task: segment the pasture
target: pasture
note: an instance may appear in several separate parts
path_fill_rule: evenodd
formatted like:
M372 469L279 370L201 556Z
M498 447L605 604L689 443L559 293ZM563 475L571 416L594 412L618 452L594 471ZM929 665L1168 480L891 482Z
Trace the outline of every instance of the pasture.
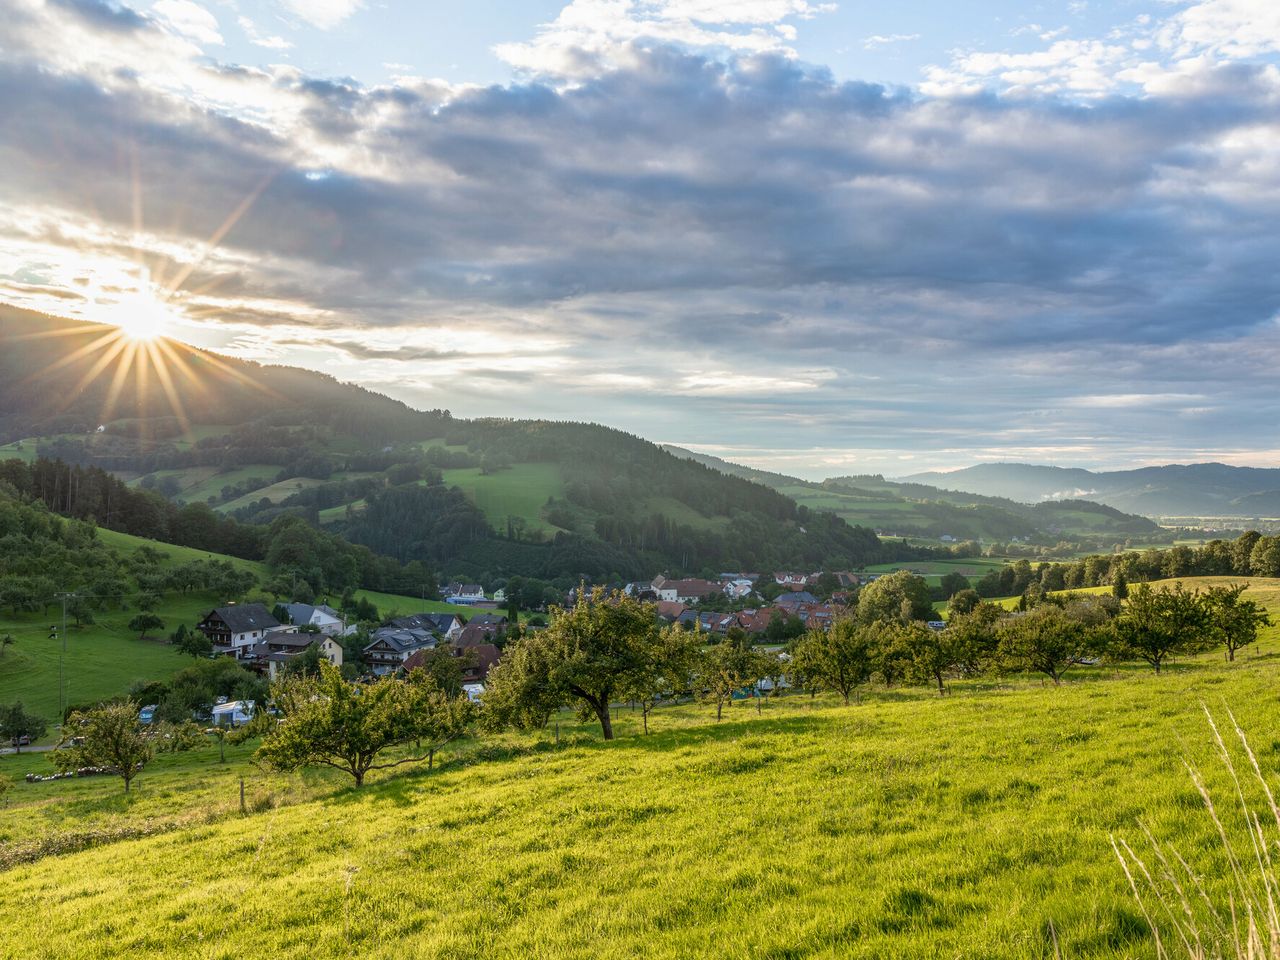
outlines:
M542 510L549 498L564 496L564 482L559 465L554 463L520 463L486 475L479 468L449 469L442 471L444 483L461 489L484 514L490 525L504 531L509 517L524 518L528 530L554 534L559 529L542 518Z
M386 773L358 792L332 774L264 775L241 748L221 764L214 748L153 762L126 799L114 779L16 785L0 815L0 847L11 862L51 851L99 845L9 868L0 916L6 939L28 957L310 957L763 958L1053 957L1088 958L1155 958L1155 949L1109 843L1113 834L1137 841L1143 824L1202 872L1209 896L1222 895L1228 874L1218 838L1182 763L1201 768L1231 831L1240 830L1229 781L1216 764L1201 703L1231 706L1272 777L1280 766L1278 656L1271 650L1229 666L1211 658L1178 664L1161 677L1130 667L1093 670L1058 689L1032 681L957 683L946 699L918 689L871 690L854 706L795 694L763 705L735 704L718 725L710 705L660 709L650 736L639 735L638 715L622 708L612 744L561 714L558 744L551 730L462 742L449 748L437 770ZM0 758L0 772L18 776L41 759ZM238 781L245 776L250 813L238 813Z

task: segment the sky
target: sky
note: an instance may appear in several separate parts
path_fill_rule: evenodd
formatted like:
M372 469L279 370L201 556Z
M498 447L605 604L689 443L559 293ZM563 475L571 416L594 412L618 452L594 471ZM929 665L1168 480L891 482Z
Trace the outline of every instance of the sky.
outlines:
M811 478L863 473L898 476L998 459L1110 468L1172 461L1280 465L1280 390L1280 5L1272 0L868 3L864 0L148 0L0 0L0 300L56 314L150 328L229 355L314 368L426 408L449 408L456 415L591 420L746 463Z

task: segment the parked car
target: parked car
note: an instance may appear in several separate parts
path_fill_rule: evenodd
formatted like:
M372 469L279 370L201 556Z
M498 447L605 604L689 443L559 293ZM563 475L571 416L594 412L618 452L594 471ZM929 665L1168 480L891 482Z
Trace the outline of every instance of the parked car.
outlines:
M22 735L11 738L11 745L15 747L23 746L27 746L31 744L31 738L27 735Z

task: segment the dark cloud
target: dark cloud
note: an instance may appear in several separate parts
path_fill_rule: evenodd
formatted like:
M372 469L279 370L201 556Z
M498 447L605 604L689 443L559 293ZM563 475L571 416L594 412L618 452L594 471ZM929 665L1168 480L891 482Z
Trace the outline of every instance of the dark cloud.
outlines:
M247 198L256 198L187 285L228 301L220 320L257 326L420 327L427 331L532 330L562 339L565 371L473 370L459 389L486 413L531 411L486 409L483 384L529 385L544 411L576 402L546 389L591 390L589 374L623 374L645 367L654 395L616 390L600 414L672 440L691 422L666 400L698 371L758 378L740 396L696 392L682 402L702 412L703 433L744 436L773 422L776 437L882 446L961 442L1078 442L1109 401L1069 402L1081 396L1200 394L1187 435L1225 440L1257 429L1257 418L1226 422L1244 388L1218 367L1266 338L1280 309L1280 241L1273 228L1280 193L1261 168L1222 152L1224 138L1274 121L1275 87L1264 66L1223 65L1187 95L1105 98L1086 105L1055 98L980 96L933 99L873 84L837 81L829 72L770 55L727 63L658 46L632 51L628 65L562 89L534 82L450 91L432 83L368 89L357 82L206 64L208 76L263 97L264 115L256 118L128 85L46 69L30 57L0 62L0 195L10 203L90 215L112 230L131 228L137 182L148 226L180 244L207 240ZM457 359L451 347L389 347L336 335L293 345L329 348L354 361ZM149 21L123 7L59 0L61 7L104 32L142 29ZM1171 422L1116 406L1129 439ZM169 277L183 268L180 256L152 252ZM1255 385L1270 373L1246 364L1244 379Z

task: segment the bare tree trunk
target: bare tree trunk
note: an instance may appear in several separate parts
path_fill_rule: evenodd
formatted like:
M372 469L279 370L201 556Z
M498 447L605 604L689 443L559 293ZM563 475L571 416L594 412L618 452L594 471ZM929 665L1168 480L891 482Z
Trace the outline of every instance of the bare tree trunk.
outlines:
M596 713L602 727L603 738L607 741L613 739L612 719L609 705L606 701L604 704L596 707Z

